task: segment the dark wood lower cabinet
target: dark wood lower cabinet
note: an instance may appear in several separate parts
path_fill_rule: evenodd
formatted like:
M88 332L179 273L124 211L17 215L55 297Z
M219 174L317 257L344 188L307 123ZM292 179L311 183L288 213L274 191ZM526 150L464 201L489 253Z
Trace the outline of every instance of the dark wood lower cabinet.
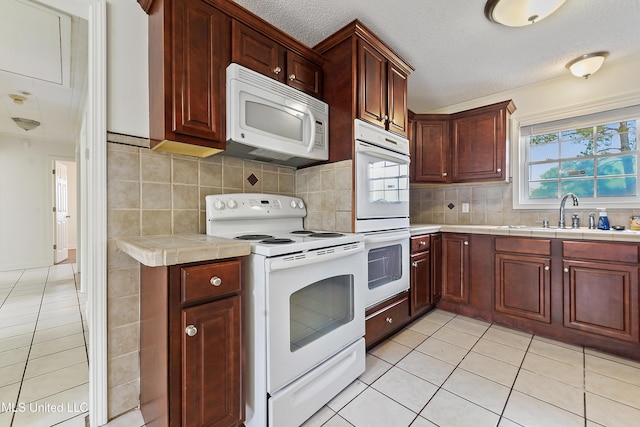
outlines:
M443 298L436 304L439 308L526 331L560 341L592 348L640 361L640 244L481 235L471 235L466 262L463 235L443 232ZM468 300L460 297L465 294L464 265L470 265L470 277L466 293Z
M141 266L140 327L140 391L141 410L147 427L186 426L232 427L241 425L244 420L245 404L243 382L244 353L242 323L242 300L240 259L159 267Z
M366 320L366 328L365 339L367 348L371 348L385 339L406 325L409 320L409 297L408 292L404 292L369 309L365 312Z

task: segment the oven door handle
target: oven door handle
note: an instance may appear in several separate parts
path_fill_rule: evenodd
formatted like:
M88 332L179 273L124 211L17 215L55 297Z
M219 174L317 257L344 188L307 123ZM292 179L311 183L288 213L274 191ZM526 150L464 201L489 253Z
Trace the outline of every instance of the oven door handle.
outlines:
M380 158L402 164L410 164L410 157L403 154L397 153L390 150L381 149L377 147L364 142L358 141L357 153L369 155L375 157Z
M365 244L369 244L371 243L375 244L380 243L384 243L401 240L406 239L410 237L410 233L406 232L408 233L395 234L383 237L365 236Z
M335 250L331 251L332 248L325 249L299 254L294 254L281 257L270 261L266 266L267 272L310 265L317 263L324 262L340 258L361 252L364 252L364 243L361 242L353 245L347 245L347 247L337 247L342 250Z

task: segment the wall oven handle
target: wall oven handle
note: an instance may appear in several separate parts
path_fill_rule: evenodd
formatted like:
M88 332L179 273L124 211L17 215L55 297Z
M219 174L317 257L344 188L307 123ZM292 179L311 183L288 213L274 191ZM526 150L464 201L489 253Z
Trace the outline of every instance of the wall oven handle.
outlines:
M310 121L310 129L309 144L307 148L307 152L311 153L313 149L315 141L315 136L316 128L315 117L311 108L307 107L307 114L309 115Z
M397 163L404 164L410 164L410 157L402 154L396 154L388 150L378 150L373 147L369 145L364 143L360 143L360 146L357 151L359 153L366 154L377 158L381 158L387 160Z
M323 249L299 254L294 254L280 257L269 262L266 267L266 271L272 271L305 266L317 263L329 261L335 259L340 258L364 251L364 244L363 242L352 244L339 247Z
M407 233L397 234L395 233L391 235L382 237L365 236L365 244L376 243L383 243L396 241L411 237L408 231Z

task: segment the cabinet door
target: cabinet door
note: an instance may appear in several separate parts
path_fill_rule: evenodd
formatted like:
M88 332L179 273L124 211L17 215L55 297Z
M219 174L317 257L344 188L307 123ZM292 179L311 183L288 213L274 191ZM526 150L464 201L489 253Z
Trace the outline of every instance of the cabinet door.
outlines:
M448 160L449 120L433 120L426 121L420 120L416 120L415 131L415 142L414 157L411 159L415 169L415 182L447 182Z
M411 298L410 305L410 315L412 316L426 307L431 303L431 259L430 252L428 251L411 256L410 291Z
M467 116L452 120L452 139L451 143L452 181L457 182L500 180L505 178L504 169L506 143L505 128L505 109L496 110Z
M442 299L457 303L469 304L469 236L464 234L444 234L442 244L442 268L443 280Z
M639 342L638 281L638 267L597 262L570 261L566 260L563 263L564 326L571 328L632 342Z
M359 91L358 98L358 117L372 124L385 128L387 116L387 60L378 51L362 40L358 40Z
M438 234L439 235L431 235L431 302L435 303L441 299L442 293L442 235Z
M317 98L322 98L322 68L302 56L287 50L286 59L286 65L287 69L286 73L288 85L307 93Z
M388 130L406 137L408 132L407 101L407 75L402 72L391 63L389 63L388 72Z
M277 43L271 39L239 22L234 20L232 24L232 61L262 74L284 82L286 71L285 66L284 49Z
M550 305L551 301L550 288L550 258L505 254L495 254L495 311L518 317L550 323L551 319Z
M183 359L181 364L182 374L182 426L224 426L239 425L244 417L244 409L241 384L242 351L241 346L241 319L240 296L235 296L189 308L182 310L182 351Z
M171 49L174 61L172 70L164 70L172 76L173 100L172 110L174 117L166 126L172 126L172 132L224 142L226 136L224 128L225 118L225 75L228 58L228 35L229 27L228 18L218 10L199 0L186 0L172 3L174 17L173 35ZM152 101L152 116L155 114L153 108L164 108L165 104L157 105ZM151 66L157 65L152 62Z

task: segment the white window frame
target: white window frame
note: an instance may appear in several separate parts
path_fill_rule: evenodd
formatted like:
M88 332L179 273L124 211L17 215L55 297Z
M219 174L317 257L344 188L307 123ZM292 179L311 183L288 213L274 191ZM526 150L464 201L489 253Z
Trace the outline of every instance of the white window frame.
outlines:
M513 209L530 209L534 210L549 209L558 209L560 199L528 199L527 184L528 175L526 161L526 147L525 138L521 133L521 128L533 125L576 117L585 116L616 109L640 105L640 91L587 104L583 104L521 117L512 120L512 164L518 167L512 168L513 196ZM615 201L608 201L604 198L593 200L580 200L580 206L586 209L596 209L600 207L609 208L621 208L630 209L637 208L640 204L640 195L624 199L619 198ZM637 177L640 181L640 171Z

